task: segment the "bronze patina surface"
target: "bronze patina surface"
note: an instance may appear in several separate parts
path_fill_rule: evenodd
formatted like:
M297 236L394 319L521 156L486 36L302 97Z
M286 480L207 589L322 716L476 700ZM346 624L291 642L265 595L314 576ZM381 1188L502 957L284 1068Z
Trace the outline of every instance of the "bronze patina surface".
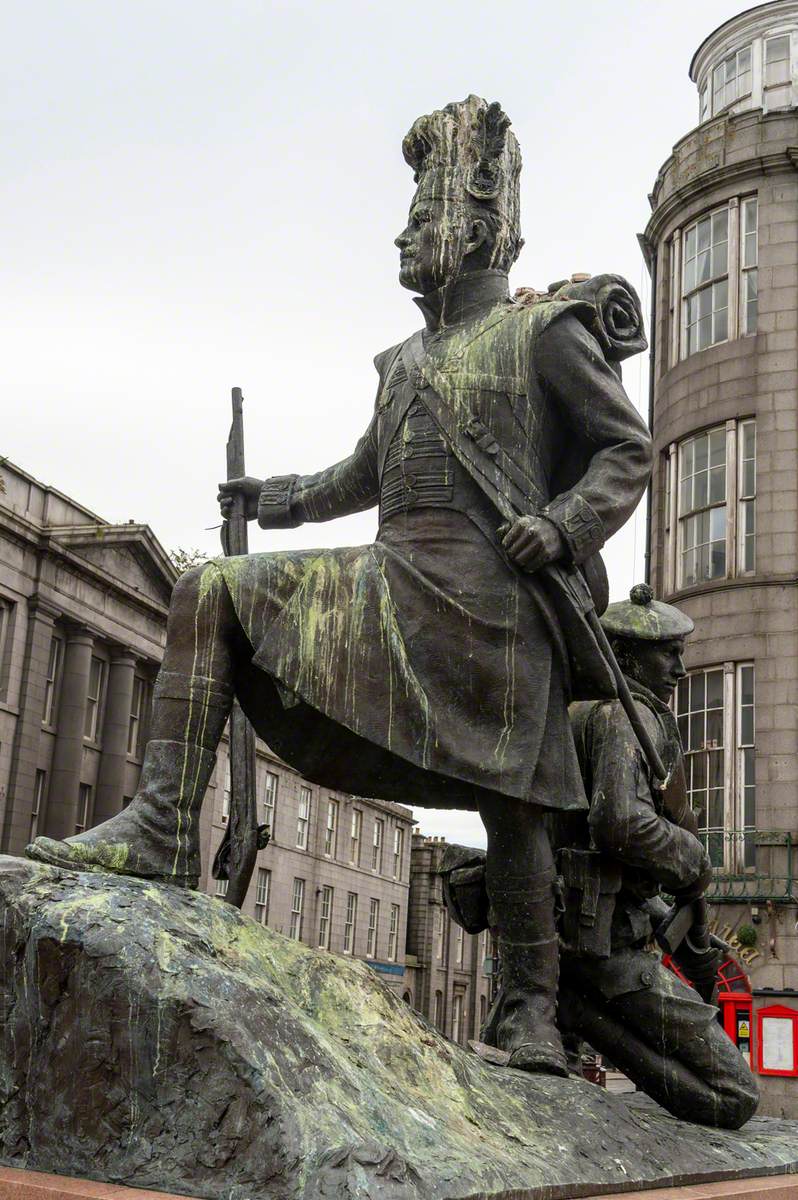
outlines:
M267 744L308 778L325 785L413 804L477 809L488 831L487 884L504 964L505 992L496 1035L514 1065L563 1075L567 1066L554 1020L558 955L553 906L554 866L542 812L587 807L567 712L569 697L613 695L613 680L578 603L551 568L584 569L602 602L601 546L630 516L648 484L651 456L650 434L621 387L619 361L645 347L638 300L624 280L606 275L511 299L506 276L520 250L519 147L500 106L472 96L417 119L402 144L417 185L406 227L398 237L401 285L417 293L425 328L375 358L380 381L370 424L351 456L316 475L234 480L219 487L223 516L239 504L265 528L290 528L379 506L380 528L372 546L239 556L185 574L175 589L139 791L124 813L74 838L67 829L35 841L30 856L58 865L90 867L192 885L199 874L198 817L216 751L234 696Z

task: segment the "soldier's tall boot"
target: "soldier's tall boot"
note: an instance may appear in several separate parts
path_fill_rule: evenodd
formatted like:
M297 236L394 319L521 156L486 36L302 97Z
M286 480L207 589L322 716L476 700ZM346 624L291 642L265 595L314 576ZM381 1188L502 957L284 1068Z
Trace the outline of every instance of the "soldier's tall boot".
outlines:
M498 947L502 976L502 989L492 1022L492 1039L498 1047L510 1053L509 1066L529 1071L568 1076L567 1060L556 1023L556 1003L559 973L559 946L554 913L554 868L533 875L507 877L500 883L493 883L490 892L492 921L498 929Z
M186 703L186 732L200 738L205 745L193 740L155 739L147 743L138 790L128 807L105 822L74 837L59 841L42 835L27 848L28 857L72 870L101 870L147 878L196 889L201 869L199 837L199 817L204 796L216 759L215 750L234 697L230 687L210 678L162 672L157 683L154 710L161 701Z

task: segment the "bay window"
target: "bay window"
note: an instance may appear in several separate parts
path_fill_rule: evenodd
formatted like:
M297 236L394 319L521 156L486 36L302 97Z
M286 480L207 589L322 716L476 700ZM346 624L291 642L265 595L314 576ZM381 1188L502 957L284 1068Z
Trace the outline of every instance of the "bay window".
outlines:
M687 785L691 805L698 818L699 832L714 866L729 871L738 871L755 865L756 798L755 779L754 708L754 668L752 664L727 663L720 666L695 670L679 682L675 697L675 709L684 750Z
M681 586L689 586L706 580L725 577L726 570L726 432L723 426L684 441L679 448L679 509Z
M750 45L734 51L714 68L712 77L713 116L729 105L751 93L752 87L752 49Z
M681 359L725 341L755 333L757 325L758 203L755 197L733 198L673 233L668 243L668 303L670 322L667 365L672 367Z
M730 110L739 111L760 108L767 112L794 104L795 16L785 15L785 23L794 25L792 30L772 26L768 32L754 32L747 44L726 52L721 59L709 62L697 81L699 94L699 124Z
M756 196L743 201L741 205L741 240L740 333L745 336L756 333L758 306L758 281L757 276L758 254L758 202Z
M684 232L683 293L686 355L728 339L729 273L729 212L727 205L698 221Z
M765 88L789 84L791 76L790 61L790 34L786 33L769 38L765 42L765 61L764 82Z
M715 580L754 573L756 565L755 509L756 505L756 423L752 417L741 421L732 420L669 446L664 472L665 594Z

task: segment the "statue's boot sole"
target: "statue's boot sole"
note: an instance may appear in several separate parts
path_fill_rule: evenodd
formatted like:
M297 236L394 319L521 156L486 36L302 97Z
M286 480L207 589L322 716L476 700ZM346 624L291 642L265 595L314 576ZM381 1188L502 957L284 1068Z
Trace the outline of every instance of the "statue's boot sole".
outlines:
M569 1074L567 1060L563 1053L552 1047L541 1046L530 1043L519 1046L510 1055L506 1066L532 1073L547 1074L560 1077L567 1078Z
M59 853L58 848L50 849L41 844L42 838L27 846L25 852L28 858L69 871L112 874L123 877L144 879L151 882L167 884L185 889L196 890L199 883L198 877L170 874L163 874L135 871L119 866L75 858L68 853ZM51 841L50 845L57 847L58 843Z

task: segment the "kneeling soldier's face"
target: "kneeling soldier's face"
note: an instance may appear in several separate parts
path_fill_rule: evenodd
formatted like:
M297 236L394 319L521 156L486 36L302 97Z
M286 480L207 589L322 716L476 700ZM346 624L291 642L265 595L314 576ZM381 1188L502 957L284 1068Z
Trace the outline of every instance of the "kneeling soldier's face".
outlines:
M661 641L650 641L639 639L625 639L619 657L625 673L646 687L665 703L669 702L676 685L686 674L683 658L685 639L678 637Z

